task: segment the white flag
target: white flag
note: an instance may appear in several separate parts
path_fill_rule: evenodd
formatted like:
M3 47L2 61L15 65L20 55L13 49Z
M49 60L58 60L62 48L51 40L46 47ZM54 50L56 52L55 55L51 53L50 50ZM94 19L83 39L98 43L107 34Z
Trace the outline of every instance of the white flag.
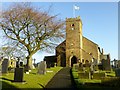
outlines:
M74 9L77 10L81 9L79 8L81 7L79 7L75 5L74 4Z

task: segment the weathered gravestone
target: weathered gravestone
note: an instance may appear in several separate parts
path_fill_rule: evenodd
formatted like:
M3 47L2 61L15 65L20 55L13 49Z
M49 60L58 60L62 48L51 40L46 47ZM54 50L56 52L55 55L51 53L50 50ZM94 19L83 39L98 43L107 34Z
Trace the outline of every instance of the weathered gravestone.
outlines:
M115 71L115 75L116 77L120 77L120 68L117 68Z
M79 72L78 75L79 78L82 79L91 79L91 75L90 72Z
M120 60L118 60L118 65L117 65L119 69L120 67Z
M20 66L19 64L20 58L18 56L18 61L16 62L16 66L14 74L14 82L23 82L23 77L24 73L23 62L20 62Z
M79 71L84 71L84 68L82 63L80 63L79 66Z
M91 64L90 69L90 71L89 71L91 75L91 80L93 78L94 68L94 64Z
M105 59L102 59L101 63L102 61L102 68L103 70L107 70L110 71L111 69L110 63L110 59L109 55L107 55L103 57L105 57Z
M8 72L8 68L9 60L8 59L4 59L2 63L2 73L7 73Z
M23 82L23 77L24 73L22 72L24 72L24 68L17 68L19 67L15 68L14 77L14 82Z
M79 64L73 64L73 67L75 71L78 71L79 69Z
M58 66L57 65L57 63L54 63L54 67Z
M38 74L46 74L46 61L42 61L39 63L38 70Z
M47 63L47 68L50 68L51 66L51 64L49 63Z
M106 77L106 73L102 72L101 73L99 72L95 73L93 73L93 78L91 79L98 79L105 78Z

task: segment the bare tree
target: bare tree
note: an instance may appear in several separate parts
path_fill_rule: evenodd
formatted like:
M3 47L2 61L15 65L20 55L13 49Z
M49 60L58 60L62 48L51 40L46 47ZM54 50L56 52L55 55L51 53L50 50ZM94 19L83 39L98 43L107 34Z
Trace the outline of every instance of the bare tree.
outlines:
M2 17L0 23L0 25L6 36L11 40L13 46L18 46L16 47L27 52L27 57L26 55L27 62L27 66L26 64L27 70L31 69L32 65L31 61L33 54L40 50L50 50L55 47L59 40L60 41L63 37L64 39L65 34L64 29L64 22L61 20L57 18L57 15L51 16L53 15L49 15L49 8L48 11L41 11L41 9L36 9L30 5L25 3L18 3L18 4L11 6L10 9L8 9L2 12Z
M25 58L25 54L21 51L16 48L17 47L12 47L9 46L5 47L1 47L0 50L0 55L4 55L3 56L8 58L9 59L19 57L21 57L22 60L26 59Z

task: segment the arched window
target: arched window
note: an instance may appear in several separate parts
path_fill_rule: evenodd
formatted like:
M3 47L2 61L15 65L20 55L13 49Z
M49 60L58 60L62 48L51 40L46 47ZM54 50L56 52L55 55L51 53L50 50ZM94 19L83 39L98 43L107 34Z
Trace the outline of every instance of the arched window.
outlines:
M89 61L87 60L86 59L85 64L89 64Z
M82 63L84 63L84 59L82 59Z

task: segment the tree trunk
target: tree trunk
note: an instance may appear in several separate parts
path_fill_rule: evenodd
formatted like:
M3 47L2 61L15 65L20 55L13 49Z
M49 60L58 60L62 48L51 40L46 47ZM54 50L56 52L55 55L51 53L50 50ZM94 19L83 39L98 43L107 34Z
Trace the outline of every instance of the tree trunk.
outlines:
M25 71L29 71L29 70L33 69L32 59L32 55L31 57L30 55L26 57L27 61L26 68L25 66Z

